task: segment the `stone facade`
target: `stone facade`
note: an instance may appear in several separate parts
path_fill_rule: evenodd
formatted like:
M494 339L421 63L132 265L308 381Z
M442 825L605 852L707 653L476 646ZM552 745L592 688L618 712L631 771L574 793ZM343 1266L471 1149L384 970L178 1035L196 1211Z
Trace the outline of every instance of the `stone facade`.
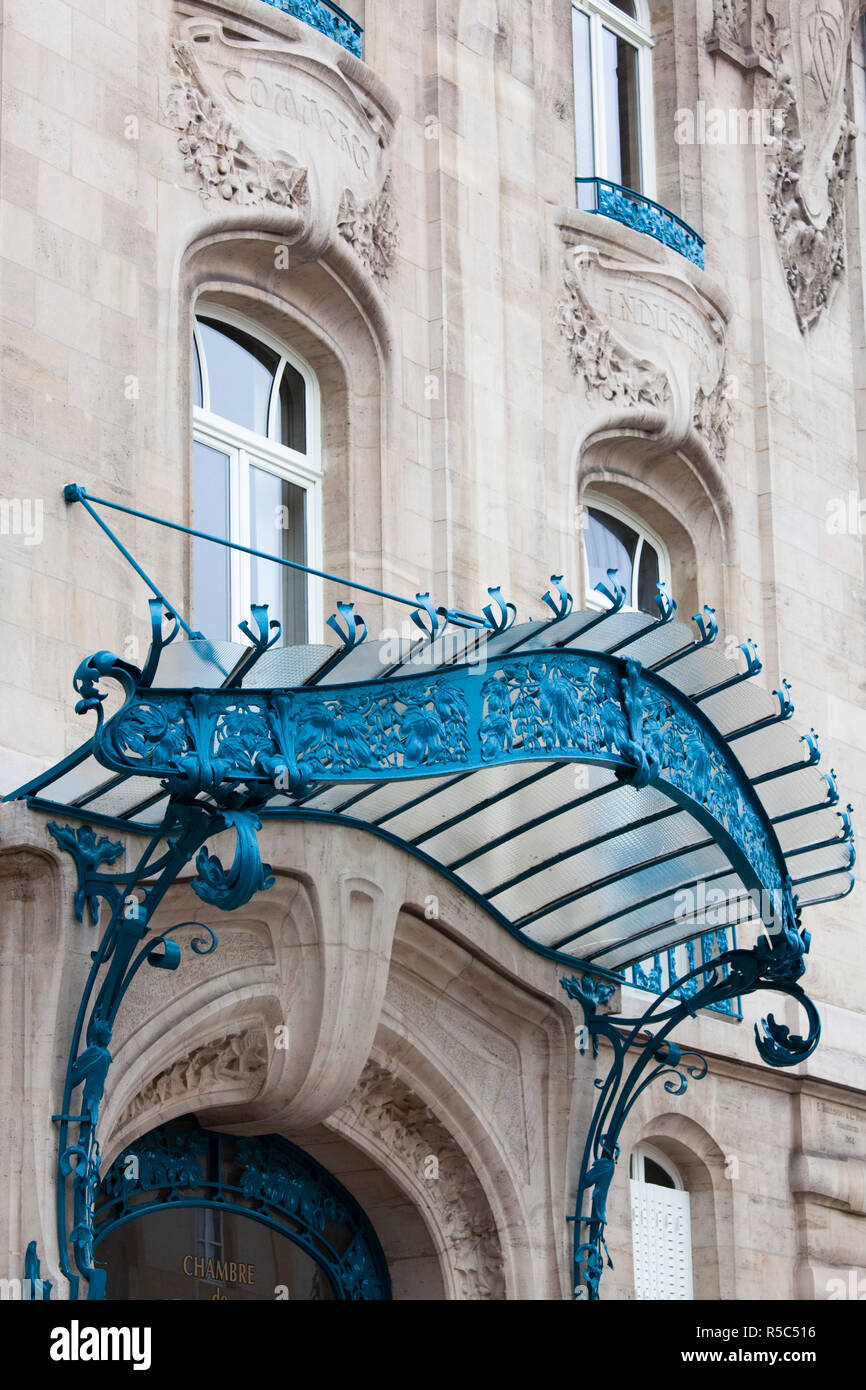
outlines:
M657 199L705 238L705 271L644 233L576 208L570 4L359 2L348 7L364 28L364 62L298 19L259 0L5 0L2 57L0 410L3 586L2 791L14 788L78 747L90 725L75 714L71 675L84 655L107 648L140 662L149 640L144 586L83 511L63 502L65 483L186 524L191 519L191 322L199 298L239 312L294 350L315 374L321 397L324 570L476 612L489 584L530 613L554 571L584 600L581 518L586 496L627 506L666 542L681 614L709 603L731 648L754 637L768 690L790 679L800 726L823 732L823 755L863 822L866 767L863 474L866 445L866 265L864 261L866 54L855 0L651 3ZM372 1216L400 1298L569 1299L570 1211L598 1062L575 1049L573 1012L553 963L526 950L453 884L397 848L355 830L311 823L263 830L263 854L278 884L220 923L220 952L187 961L172 983L142 979L121 1015L99 1129L105 1165L154 1125L192 1111L209 1128L249 1134L280 1132L323 1160ZM759 1063L751 1029L766 1004L747 999L742 1022L706 1013L682 1026L682 1041L709 1056L710 1074L679 1097L646 1091L623 1136L624 1152L644 1140L673 1159L691 1196L696 1299L823 1299L866 1284L866 1091L861 890L812 913L808 985L823 1015L823 1043L806 1064L782 1074ZM10 1275L19 1274L31 1239L63 1297L53 1219L57 1112L72 1018L96 934L73 918L74 873L38 810L7 802L0 818L1 1177ZM120 533L180 608L190 607L191 551L178 535L125 519ZM634 1298L627 1169L611 1188L604 1298ZM677 140L673 112L776 112L768 139ZM183 880L160 907L162 923L207 916ZM360 606L372 634L400 626L404 616L373 596ZM292 1046L274 1049L274 1028L286 1025ZM325 583L324 613L344 594Z

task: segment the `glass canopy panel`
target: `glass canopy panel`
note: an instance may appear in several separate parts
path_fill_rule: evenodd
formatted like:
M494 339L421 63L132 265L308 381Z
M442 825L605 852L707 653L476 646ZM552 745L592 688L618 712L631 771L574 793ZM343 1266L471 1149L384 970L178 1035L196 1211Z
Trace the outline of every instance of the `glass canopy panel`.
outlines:
M735 665L720 651L708 646L699 648L668 668L663 674L668 681L687 695L696 695L730 679L744 669L742 654L738 652Z
M639 659L643 665L650 667L680 651L688 648L694 644L698 633L693 625L690 629L684 623L670 622L664 625L654 628L619 649L619 655ZM651 610L654 616L658 616L656 607L653 603Z
M623 829L606 841L572 853L565 832L546 834L547 826L533 831L506 846L510 862L532 867L534 855L540 863L558 852L568 856L500 892L499 887L515 875L502 868L502 857L494 850L477 862L477 872L471 873L469 864L461 872L472 881L474 886L492 897L500 909L515 920L543 909L546 905L578 890L587 894L592 881L622 874L627 900L634 900L642 874L632 872L635 866L687 849L706 840L707 836L686 812L680 812L636 829ZM659 874L681 878L683 858L655 866ZM524 875L526 867L513 872ZM552 847L557 844L563 846L557 851ZM604 854L603 870L600 858Z
M548 766L521 765L485 768L462 781L451 784L421 804L389 819L386 826L403 837L421 843L427 852L447 863L449 859L444 852L446 836L449 848L456 843L460 854L471 852L477 836L482 844L491 841L504 831L513 830L521 818L542 812L556 804L544 788L558 777ZM501 824L502 830L493 828Z
M337 648L323 644L302 644L275 647L261 656L248 674L242 680L242 688L247 689L270 689L291 688L303 684L337 653Z
M756 778L779 767L806 762L807 746L787 724L779 723L756 731L737 740L735 744L736 754L750 779Z
M388 674L395 664L399 665L406 660L416 643L397 638L378 640L367 639L359 646L345 653L333 667L323 674L316 684L328 685L379 679Z
M90 794L96 789L108 786L115 780L113 774L93 758L89 757L81 763L60 774L50 781L50 794L52 799L62 803L71 805Z
M718 846L709 846L705 849L621 876L571 902L555 908L529 922L516 918L517 925L546 944L561 943L576 954L588 952L601 943L622 939L616 920L646 898L664 894L669 895L666 905L660 898L657 909L659 923L674 919L676 907L674 896L683 886L727 867L727 860ZM573 888L581 885L581 879L574 878Z
M224 685L242 658L249 654L249 647L242 643L228 641L194 640L177 639L165 648L161 654L153 688L209 688L216 689Z
M780 706L778 697L750 681L739 683L735 686L711 696L701 702L701 708L705 716L724 734L731 734L761 720L779 716ZM732 745L736 753L737 742Z
M540 865L546 866L543 874L533 874L533 879L549 885L552 869L547 867L549 859L560 857L567 862L565 871L573 882L574 875L571 865L583 846L594 845L599 855L611 850L614 840L629 826L628 791L609 771L593 769L595 788L574 794L574 770L565 768L540 782L529 807L529 795L522 792L516 802L511 804L511 831L505 844L498 847L491 838L487 848L479 834L479 851L470 862L480 866L479 871L490 876L488 887L491 893L503 887L511 875L499 877L502 849L514 853L523 864L522 873L528 873ZM647 815L673 809L662 794L651 791L650 796L643 804ZM464 867L466 853L461 853L459 867Z
M843 828L841 804L830 808L818 810L809 815L795 818L779 824L776 829L780 843L785 853L804 846L832 839L841 836ZM793 858L789 867L794 868L797 860Z
M124 779L89 803L83 810L83 814L96 812L101 815L125 817L134 812L132 819L138 819L139 808L144 808L141 813L141 817L146 823L150 824L157 820L157 812L151 809L147 803L166 800L161 794L159 782L152 778L142 777L130 777Z
M566 645L579 647L583 644L580 639L583 632L589 628L594 629L598 626L599 612L590 610L574 612L550 624L543 633L539 632L539 644L545 647ZM515 627L505 634L502 639L508 649L512 646L507 640L519 628ZM495 650L494 643L501 639L493 638L491 642L491 650ZM540 629L544 628L544 622L532 625ZM591 634L586 632L587 645ZM602 627L610 620L606 619Z
M564 645L573 648L590 651L607 651L625 642L639 631L648 627L651 621L648 615L642 613L621 611L608 616L598 615L603 619L595 624L590 631L580 634Z

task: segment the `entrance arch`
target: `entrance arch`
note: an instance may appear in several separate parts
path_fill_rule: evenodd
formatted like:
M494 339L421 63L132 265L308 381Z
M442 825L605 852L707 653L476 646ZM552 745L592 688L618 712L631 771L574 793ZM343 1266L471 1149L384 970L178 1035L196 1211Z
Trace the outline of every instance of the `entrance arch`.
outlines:
M191 1115L146 1133L122 1151L104 1179L95 1207L94 1240L97 1262L107 1264L108 1299L229 1300L319 1300L382 1301L392 1297L386 1260L374 1228L355 1199L318 1161L279 1135L247 1137L202 1130Z

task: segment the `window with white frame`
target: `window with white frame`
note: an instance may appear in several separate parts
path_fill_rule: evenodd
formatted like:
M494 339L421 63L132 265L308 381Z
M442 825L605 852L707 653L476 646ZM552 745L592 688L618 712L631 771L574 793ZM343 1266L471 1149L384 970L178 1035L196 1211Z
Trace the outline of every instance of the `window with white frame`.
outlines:
M655 174L651 70L652 41L646 4L623 0L578 0L572 7L572 22L576 139L577 178L599 177L655 198ZM581 207L592 207L593 185L578 185Z
M667 1156L649 1145L642 1144L632 1152L630 1162L630 1181L635 1294L637 1299L674 1300L690 1300L694 1297L692 1254L690 1201L679 1173Z
M238 314L223 307L198 304L194 327L193 360L194 438L193 527L272 557L321 568L321 466L317 382L307 365L288 348ZM305 643L321 626L321 581L305 573L196 538L193 550L193 609L195 626L211 639L235 637L238 623L248 617L251 603L267 603L270 617L282 623L282 641L287 645Z
M585 570L585 590L588 607L608 608L610 602L595 588L600 582L609 588L608 570L615 569L617 582L626 588L624 608L644 612L655 618L660 616L655 600L658 582L670 583L670 561L667 549L661 538L633 514L605 498L598 499L586 494L581 509Z

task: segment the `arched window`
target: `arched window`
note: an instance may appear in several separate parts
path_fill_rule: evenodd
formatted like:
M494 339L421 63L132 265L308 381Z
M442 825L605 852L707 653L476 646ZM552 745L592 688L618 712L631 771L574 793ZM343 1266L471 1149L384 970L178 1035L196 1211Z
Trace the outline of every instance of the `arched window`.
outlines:
M193 527L275 557L321 567L321 470L317 384L311 371L289 349L231 310L199 304L195 321L193 351L194 446ZM251 602L268 603L270 617L281 621L285 645L304 643L321 625L320 581L299 572L196 539L193 558L193 610L195 626L211 639L235 637L238 622L249 616Z
M655 601L658 582L670 583L670 560L663 540L635 516L606 499L598 499L585 495L581 512L584 544L586 598L589 607L608 607L608 601L595 589L598 582L609 585L608 569L617 569L617 581L626 588L625 608L645 612L658 619L659 611Z
M644 1143L631 1153L630 1178L635 1294L637 1299L674 1300L689 1300L693 1298L693 1280L690 1199L677 1170L666 1155Z
M572 9L577 178L599 177L655 198L655 173L651 76L651 41L645 4L626 0L577 0ZM592 207L593 185L579 185L582 206Z

